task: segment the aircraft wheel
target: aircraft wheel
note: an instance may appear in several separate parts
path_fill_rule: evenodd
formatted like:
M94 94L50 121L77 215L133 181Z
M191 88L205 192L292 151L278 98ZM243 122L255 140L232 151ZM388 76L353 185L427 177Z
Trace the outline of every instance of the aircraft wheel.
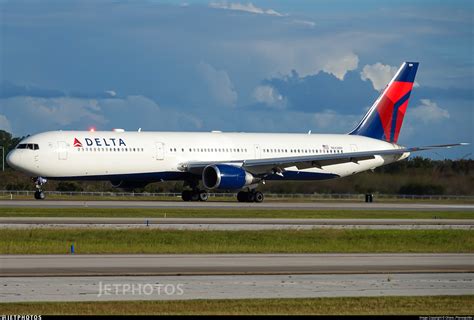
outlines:
M209 195L206 191L202 190L204 191L200 191L199 194L199 201L207 201L209 196Z
M41 191L37 190L34 195L34 198L38 200L43 200L45 199L45 195L43 191Z
M183 190L182 193L182 200L185 201L190 201L191 199L191 191L189 190Z
M247 192L243 191L241 191L237 193L237 200L240 202L246 202L247 200Z
M264 198L264 196L262 192L258 191L256 192L255 192L254 196L255 200L254 201L258 203L259 203L263 202Z
M248 192L247 194L247 198L246 201L249 202L254 202L255 200L255 193L253 192Z
M198 191L192 191L191 194L191 201L199 201L200 197L200 192Z

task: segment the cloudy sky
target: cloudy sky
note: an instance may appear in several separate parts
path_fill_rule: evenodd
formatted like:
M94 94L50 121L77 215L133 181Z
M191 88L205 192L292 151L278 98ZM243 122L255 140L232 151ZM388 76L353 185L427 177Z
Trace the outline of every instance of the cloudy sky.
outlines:
M198 131L221 130L226 131L346 133L353 128L403 61L420 61L420 66L399 142L408 146L458 142L473 142L474 102L474 1L300 1L116 1L0 1L0 128L21 135L59 129L87 129L93 125L99 129ZM474 146L439 152L425 152L424 157L473 157Z

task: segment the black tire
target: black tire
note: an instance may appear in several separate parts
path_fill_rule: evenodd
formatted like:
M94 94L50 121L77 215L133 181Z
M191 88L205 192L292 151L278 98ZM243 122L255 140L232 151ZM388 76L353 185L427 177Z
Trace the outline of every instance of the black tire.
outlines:
M189 190L183 190L182 193L182 200L185 201L190 201L191 199L191 191Z
M192 191L191 194L191 201L199 201L200 196L200 192L198 191Z
M254 201L258 203L259 203L263 202L264 198L264 196L262 192L257 191L254 195L255 199Z
M247 202L254 202L255 200L255 193L253 192L248 192L247 195Z
M43 191L36 191L34 195L35 199L38 200L43 200L45 199L45 195Z
M247 192L241 191L237 193L237 200L240 202L246 202L247 200Z
M205 191L200 191L199 194L199 201L207 201L209 196L209 194Z

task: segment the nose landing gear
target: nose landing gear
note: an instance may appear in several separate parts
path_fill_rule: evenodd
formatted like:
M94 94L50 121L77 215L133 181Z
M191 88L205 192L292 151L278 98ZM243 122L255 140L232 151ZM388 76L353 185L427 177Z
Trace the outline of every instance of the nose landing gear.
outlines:
M37 200L43 200L45 199L45 195L43 189L42 191L42 187L47 181L47 179L40 177L32 178L33 182L34 181L36 189L38 189L35 191L34 198Z

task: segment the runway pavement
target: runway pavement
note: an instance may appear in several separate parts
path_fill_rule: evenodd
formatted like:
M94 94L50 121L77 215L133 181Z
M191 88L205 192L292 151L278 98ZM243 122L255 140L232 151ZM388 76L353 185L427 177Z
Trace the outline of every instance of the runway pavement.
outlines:
M474 228L474 220L470 219L295 219L249 218L107 218L85 217L76 218L72 217L0 217L0 228L115 228L119 229L134 228L147 228L189 230L266 230L299 229L331 228L344 229L442 229L460 229L469 230Z
M474 254L221 254L217 255L0 255L0 301L5 302L59 301L109 301L132 300L159 300L279 298L391 296L444 295L469 295L474 291Z
M178 300L201 299L239 299L284 298L341 297L388 296L468 295L473 293L474 273L423 273L419 274L387 274L285 275L241 275L177 276L79 277L0 277L0 302L61 301L109 301L132 300Z
M77 276L106 275L110 276L139 275L191 275L242 274L302 274L375 273L469 272L474 272L474 254L217 254L183 255L178 255L0 255L0 276Z
M0 207L69 208L87 207L94 208L189 208L226 209L288 209L311 210L317 209L326 210L405 210L446 211L467 211L474 210L474 204L437 204L407 203L403 202L397 203L388 203L340 202L275 202L253 203L225 202L220 201L216 202L193 202L171 201L67 201L45 200L46 201L30 200L0 200Z

